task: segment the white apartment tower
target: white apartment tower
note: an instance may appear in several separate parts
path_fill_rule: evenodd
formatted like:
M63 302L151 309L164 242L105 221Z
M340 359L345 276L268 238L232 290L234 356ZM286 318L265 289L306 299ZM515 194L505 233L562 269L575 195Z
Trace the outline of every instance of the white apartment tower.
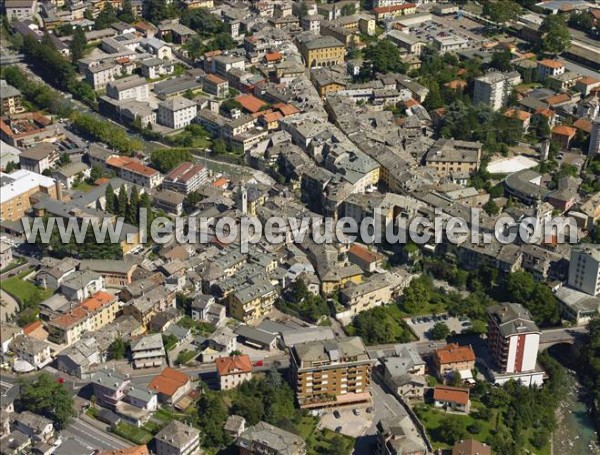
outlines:
M489 106L492 110L496 111L502 108L506 103L513 87L521 82L520 75L516 72L503 73L499 72L492 72L475 79L473 101L474 104L482 103Z
M589 146L588 153L589 156L592 156L600 154L600 116L597 116L592 123L592 129L591 133Z
M573 248L571 253L569 270L568 285L582 292L595 296L600 294L600 248L587 245L582 245Z

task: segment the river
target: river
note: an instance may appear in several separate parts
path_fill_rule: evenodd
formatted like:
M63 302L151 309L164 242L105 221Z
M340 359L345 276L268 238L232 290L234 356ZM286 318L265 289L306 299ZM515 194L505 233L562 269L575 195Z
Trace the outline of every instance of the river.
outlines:
M593 421L587 410L587 405L585 399L585 394L578 380L576 375L572 370L568 370L567 378L568 390L568 394L557 411L558 417L557 429L554 433L553 440L554 455L578 454L600 455L600 447Z

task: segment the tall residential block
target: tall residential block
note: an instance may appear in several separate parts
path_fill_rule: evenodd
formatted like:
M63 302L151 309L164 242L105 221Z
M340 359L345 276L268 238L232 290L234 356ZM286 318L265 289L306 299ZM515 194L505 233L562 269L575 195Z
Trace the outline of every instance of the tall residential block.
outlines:
M488 106L493 110L499 110L505 105L509 97L513 87L521 82L521 78L518 72L511 72L507 73L497 72L492 72L474 79L474 88L473 103L476 104L480 103Z
M304 409L338 406L371 401L370 387L372 362L361 337L350 337L342 339L314 341L297 344L291 349L291 371L297 399L299 406Z
M569 267L568 285L582 292L595 296L600 294L600 248L587 245L583 245L572 248Z
M541 332L529 313L521 304L513 303L504 303L488 308L489 321L488 328L488 347L495 362L503 374L523 373L535 370Z

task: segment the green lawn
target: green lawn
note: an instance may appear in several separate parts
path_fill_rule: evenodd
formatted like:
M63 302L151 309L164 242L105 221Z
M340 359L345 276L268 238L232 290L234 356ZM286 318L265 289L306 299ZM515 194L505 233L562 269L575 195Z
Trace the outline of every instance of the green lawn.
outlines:
M153 434L141 428L138 428L130 424L124 423L120 423L113 431L118 435L136 444L141 445L145 445L153 439Z
M333 444L342 445L345 453L350 454L354 446L354 439L334 432L328 429L320 430L316 429L319 418L306 415L302 417L301 421L295 425L299 434L307 443L307 454L312 455L326 453L331 453Z
M1 281L0 286L3 290L12 295L27 306L34 306L46 299L50 297L54 292L50 289L42 289L30 282L23 279L26 276L33 270L29 269L13 277Z
M0 269L0 274L6 273L7 272L23 264L26 261L22 258L20 257L16 257L9 265L2 269Z
M431 405L426 405L422 404L415 406L415 412L425 427L430 438L434 448L451 448L445 441L440 440L439 434L440 422L443 416L450 415L455 419L461 422L465 428L475 423L480 426L480 431L476 433L472 434L467 431L466 437L470 437L483 442L489 437L493 428L496 417L496 412L494 412L489 420L484 420L476 418L477 413L476 410L485 407L479 402L472 399L471 412L469 415L449 414L435 408Z
M96 187L94 186L84 182L85 181L80 181L80 182L73 185L72 189L83 192L87 192Z

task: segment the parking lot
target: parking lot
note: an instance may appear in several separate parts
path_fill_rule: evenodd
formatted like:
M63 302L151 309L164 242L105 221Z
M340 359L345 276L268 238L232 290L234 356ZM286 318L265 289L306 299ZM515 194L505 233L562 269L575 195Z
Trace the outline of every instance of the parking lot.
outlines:
M371 405L362 404L351 407L347 407L328 410L322 415L319 425L320 428L326 428L348 436L356 438L364 434L367 429L372 426L374 414L371 412L367 412L367 408L372 411Z
M441 322L447 325L451 332L458 334L470 328L472 324L469 318L463 317L459 318L446 315L430 315L428 316L416 316L412 318L408 318L405 320L418 337L420 341L424 341L431 340L430 331L436 323Z

